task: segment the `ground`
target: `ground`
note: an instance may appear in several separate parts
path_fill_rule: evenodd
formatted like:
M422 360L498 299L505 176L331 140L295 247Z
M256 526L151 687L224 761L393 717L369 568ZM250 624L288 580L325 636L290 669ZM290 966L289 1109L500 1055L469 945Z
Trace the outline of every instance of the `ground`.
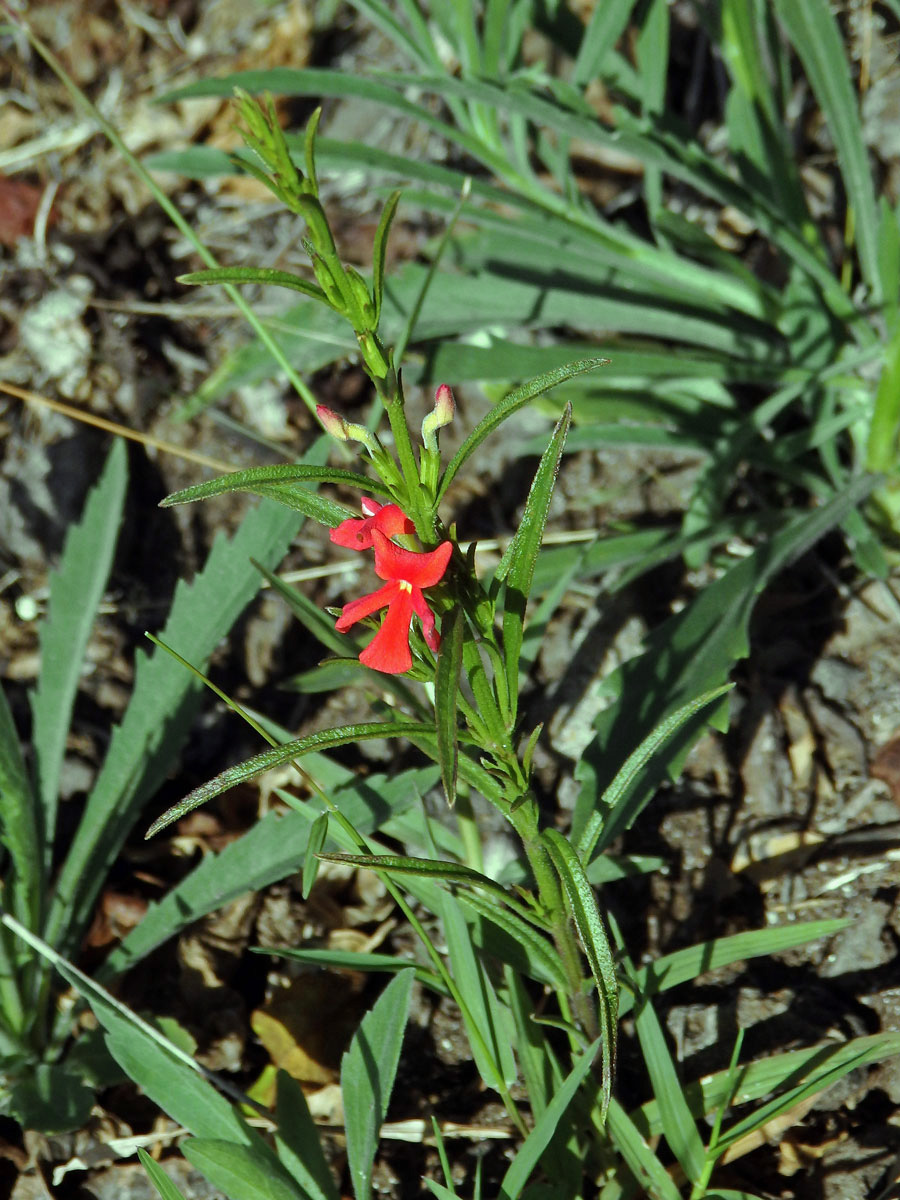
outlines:
M636 962L722 934L811 917L849 917L852 924L832 940L711 974L667 994L663 1015L686 1079L718 1066L738 1027L746 1029L745 1053L766 1055L822 1039L897 1029L900 1008L896 963L900 923L900 751L900 607L891 584L860 581L839 538L831 538L778 579L756 609L751 656L738 672L733 728L703 737L679 782L665 788L624 839L624 850L661 856L666 869L605 890ZM232 467L283 460L309 444L314 422L300 401L277 381L246 386L190 423L177 420L182 404L244 333L227 301L174 283L196 261L144 189L46 69L14 38L2 77L0 191L0 378ZM297 1073L317 1088L312 1107L323 1123L336 1122L334 1080L342 1043L374 996L372 982L356 976L303 976L302 988L281 962L250 954L249 947L307 944L404 950L412 935L372 877L334 868L305 902L294 878L233 904L170 944L129 977L122 996L136 1007L176 1018L195 1036L201 1061L249 1085L283 1049L306 1056ZM135 151L163 150L195 140L234 145L228 107L213 101L153 109L152 96L183 81L237 67L337 63L359 69L378 59L384 44L341 7L311 12L297 0L261 6L189 0L94 5L64 0L34 12L34 25ZM201 563L216 528L234 529L248 503L244 499L160 512L158 499L204 474L197 462L147 443L130 447L130 499L109 593L91 641L62 783L66 806L80 804L130 692L133 653L145 629L161 626L175 582ZM0 672L23 730L27 730L26 692L39 666L37 628L66 528L77 517L109 437L43 405L0 396ZM899 1176L900 1068L896 1061L858 1071L781 1123L730 1165L730 1185L803 1200L890 1200ZM667 567L612 599L596 589L566 596L536 666L532 709L554 713L538 762L540 783L560 822L573 801L572 774L596 711L596 675L634 652L644 631L690 591L691 579ZM412 1196L438 1160L424 1133L430 1113L459 1125L452 1161L461 1178L483 1154L487 1189L502 1172L509 1143L501 1109L480 1088L452 1007L418 998L375 1184L380 1196ZM172 1141L171 1125L124 1084L104 1091L88 1128L49 1140L1 1122L4 1185L17 1197L143 1197L151 1192L131 1155L136 1138L161 1153ZM196 814L147 849L137 831L110 878L82 955L89 968L140 918L147 904L203 854L242 833L269 797L248 790ZM220 684L299 733L323 726L355 704L353 693L327 703L284 686L319 657L278 599L265 592L212 664ZM697 464L688 458L637 462L620 452L574 454L565 462L552 516L554 533L597 527L615 515L666 515ZM164 185L216 254L232 262L295 255L296 230L251 183L189 185L170 175ZM462 478L452 498L462 538L509 534L528 481L497 453L490 474ZM221 706L209 703L183 760L177 789L211 776L243 738L247 755L258 748ZM326 539L309 528L282 569L310 571L309 594L320 605L340 603L344 577ZM365 259L376 206L363 190L334 185L328 197L347 258ZM318 398L349 413L361 410L366 378L348 363L312 380ZM617 1089L625 1102L645 1099L646 1087L626 1020ZM398 226L393 253L412 258L430 229ZM470 425L487 403L476 390L459 393L460 425ZM333 105L326 114L332 135L359 119L350 106ZM191 1198L210 1194L196 1172L178 1179ZM325 1007L336 1016L325 1034L312 1018ZM581 500L613 493L617 504ZM377 769L358 753L347 761Z

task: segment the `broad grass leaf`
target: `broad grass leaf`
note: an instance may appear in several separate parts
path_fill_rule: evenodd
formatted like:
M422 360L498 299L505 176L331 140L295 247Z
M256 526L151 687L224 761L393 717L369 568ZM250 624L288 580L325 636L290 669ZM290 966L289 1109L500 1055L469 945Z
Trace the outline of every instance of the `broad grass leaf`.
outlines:
M274 767L298 758L313 750L321 751L361 740L395 737L406 737L424 732L433 733L433 729L424 723L399 720L352 725L316 732L283 745L272 747L235 766L228 768L204 784L196 788L152 823L145 836L150 838L197 807L225 791Z
M197 1136L248 1145L263 1140L242 1118L237 1108L222 1096L205 1078L91 990L84 995L107 1034L107 1044L111 1054L131 1079L155 1103L175 1121Z
M770 1095L776 1090L840 1070L844 1072L900 1054L900 1033L889 1032L858 1038L842 1043L823 1043L803 1049L785 1052L739 1066L739 1085L732 1102L742 1105ZM684 1096L695 1119L710 1114L731 1098L734 1078L729 1070L723 1070L686 1084L684 1088ZM631 1113L631 1118L644 1137L655 1137L663 1132L657 1101L652 1099Z
M635 1027L639 1038L643 1060L650 1078L652 1091L658 1105L663 1132L670 1148L691 1182L698 1183L707 1161L704 1144L683 1094L683 1085L679 1079L658 1017L649 998L644 995L638 997L634 1010Z
M4 1079L3 1112L16 1120L23 1129L38 1131L47 1135L68 1133L81 1128L85 1125L95 1102L95 1090L64 1064L36 1063L31 1067L27 1076Z
M143 1148L138 1147L137 1153L141 1163L144 1167L151 1182L162 1200L187 1200L160 1164L150 1157Z
M595 79L602 78L607 55L613 50L628 21L629 17L638 0L607 0L604 4L595 6L580 43L572 70L571 81L575 87L583 86Z
M127 487L127 457L124 442L115 438L97 484L90 490L80 520L68 529L59 568L51 575L49 603L40 632L41 664L37 687L31 697L36 788L38 795L45 870L49 871L53 854L60 776L68 730L89 636L112 566Z
M646 640L644 652L617 670L608 682L618 697L595 721L597 735L583 753L575 772L582 786L573 818L574 843L579 844L589 818L620 768L620 764L675 711L690 700L723 685L733 664L748 653L748 628L755 601L771 578L818 540L871 492L877 479L862 476L852 480L818 508L795 519L750 556L742 560L696 596L686 608L653 631ZM627 820L617 822L620 831L635 819L652 797L664 776L676 774L705 721L702 711L690 718L650 761L620 813L627 813ZM608 826L597 843L601 849L608 845ZM609 746L617 747L615 756L608 753Z
M28 777L16 728L4 689L0 683L0 843L9 857L4 880L4 902L21 922L31 929L38 928L43 900L44 865L42 836L37 817L37 808Z
M659 1159L619 1102L613 1098L610 1102L607 1117L607 1129L614 1146L635 1178L640 1188L653 1200L681 1200L681 1192Z
M516 1067L511 1045L512 1019L508 1009L499 999L480 956L475 951L470 927L463 914L462 898L444 893L436 910L444 929L451 974L462 1000L461 1011L475 1063L485 1084L501 1092L516 1079Z
M278 1125L275 1135L275 1147L280 1161L311 1200L338 1200L339 1194L324 1156L319 1133L310 1113L301 1085L282 1069L277 1074L276 1117Z
M834 143L850 209L853 213L855 236L862 273L868 286L872 303L878 305L882 294L878 250L878 214L874 184L860 118L858 98L851 77L846 44L827 0L776 0L775 10L806 72Z
M166 653L157 652L151 657L137 651L133 693L122 723L114 730L108 752L59 875L46 926L45 938L64 952L78 943L110 865L146 802L164 778L185 739L199 705L200 689L194 677ZM275 566L285 554L301 522L298 515L284 507L263 504L250 512L233 538L217 537L202 571L189 583L179 582L161 638L177 649L187 649L196 663L204 664L259 588L259 575L250 565L251 554L268 566Z
M569 1074L563 1081L525 1140L516 1152L516 1156L501 1182L499 1195L501 1200L517 1200L521 1195L541 1157L554 1135L561 1126L568 1108L581 1084L589 1072L601 1042L599 1038L577 1057Z
M708 972L752 958L778 953L839 932L849 924L849 918L803 922L749 931L701 943L663 956L654 962L635 971L636 985L643 994L652 995L686 982L695 980ZM635 1000L627 989L620 998L620 1015L624 1015L632 1009Z
M296 1184L271 1153L263 1153L259 1146L239 1144L222 1139L195 1138L187 1138L181 1145L182 1152L187 1160L200 1171L213 1186L220 1189L231 1200L311 1200L310 1194Z
M341 1062L341 1091L343 1096L349 1170L356 1200L368 1200L371 1193L371 1181L376 1149L393 1087L409 1011L413 978L413 971L404 971L391 980L361 1024Z

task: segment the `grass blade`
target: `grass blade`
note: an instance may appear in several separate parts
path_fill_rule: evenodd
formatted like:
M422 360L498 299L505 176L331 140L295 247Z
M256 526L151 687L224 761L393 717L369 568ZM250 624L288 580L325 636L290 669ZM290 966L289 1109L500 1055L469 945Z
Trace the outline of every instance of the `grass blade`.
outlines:
M369 1200L373 1167L381 1126L385 1118L398 1064L409 1011L414 972L410 970L400 973L388 984L372 1009L363 1020L341 1062L341 1091L343 1095L349 1169L356 1200Z
M70 720L89 635L111 570L123 509L127 483L127 458L124 443L115 439L99 480L88 496L81 519L68 530L59 569L51 578L48 611L40 632L41 666L37 688L31 697L36 784L41 815L45 870L49 871L55 831L60 776Z
M876 305L880 302L882 294L878 249L878 213L873 180L859 114L859 105L850 76L845 43L827 0L776 0L775 6L779 19L786 30L807 74L834 141L849 206L852 212L861 271L869 290L871 301Z
M30 785L16 728L4 689L0 684L0 843L9 856L12 870L6 865L4 882L5 892L4 903L22 923L32 930L39 927L43 891L44 867L41 833L37 818L37 809ZM1 1002L0 1009L9 1018L13 1013ZM10 979L3 987L14 987Z
M141 1163L144 1167L152 1183L162 1200L186 1200L186 1199L162 1167L151 1158L142 1148L138 1148L137 1152Z
M166 654L158 651L151 658L141 651L136 656L134 692L122 722L113 732L109 749L59 876L49 910L45 935L48 941L62 948L76 946L110 866L147 799L162 781L186 735L199 703L199 689L194 677ZM259 575L249 564L251 553L271 567L277 564L286 552L301 522L295 513L281 506L263 505L251 511L233 538L216 538L204 568L190 584L179 582L162 638L171 646L189 646L198 661L206 661L259 588Z
M601 1039L597 1039L577 1057L571 1071L556 1091L552 1099L517 1152L514 1161L504 1176L500 1188L500 1200L518 1200L541 1156L561 1123L566 1112L578 1089L590 1070L600 1044Z

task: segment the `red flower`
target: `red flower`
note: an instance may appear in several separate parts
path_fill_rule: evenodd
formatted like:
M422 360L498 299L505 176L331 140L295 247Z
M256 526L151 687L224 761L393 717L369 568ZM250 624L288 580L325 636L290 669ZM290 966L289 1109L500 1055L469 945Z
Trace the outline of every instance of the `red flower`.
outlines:
M382 505L369 497L362 497L361 506L364 515L363 519L349 519L342 522L335 528L330 531L330 538L333 543L355 550L369 549L373 544L372 534L376 529L387 538L400 534L410 534L415 532L415 525L396 504Z
M346 632L353 624L386 606L388 610L381 627L370 644L360 655L360 661L365 665L385 673L401 674L409 670L412 665L409 637L412 618L414 613L419 619L426 644L435 652L438 648L440 639L435 629L435 620L423 594L423 589L437 584L445 573L452 550L450 541L443 542L433 551L421 553L404 549L391 542L376 526L371 531L371 538L375 551L375 570L377 575L388 582L376 591L345 605L335 627L340 632Z

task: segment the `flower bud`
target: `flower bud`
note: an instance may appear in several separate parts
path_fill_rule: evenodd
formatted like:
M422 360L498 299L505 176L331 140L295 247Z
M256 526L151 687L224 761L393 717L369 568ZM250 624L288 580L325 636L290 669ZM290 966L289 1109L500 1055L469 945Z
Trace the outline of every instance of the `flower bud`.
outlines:
M437 449L436 431L451 422L455 413L455 405L452 390L447 384L441 384L435 394L435 404L433 409L424 419L422 425L422 436L425 446L433 450Z

